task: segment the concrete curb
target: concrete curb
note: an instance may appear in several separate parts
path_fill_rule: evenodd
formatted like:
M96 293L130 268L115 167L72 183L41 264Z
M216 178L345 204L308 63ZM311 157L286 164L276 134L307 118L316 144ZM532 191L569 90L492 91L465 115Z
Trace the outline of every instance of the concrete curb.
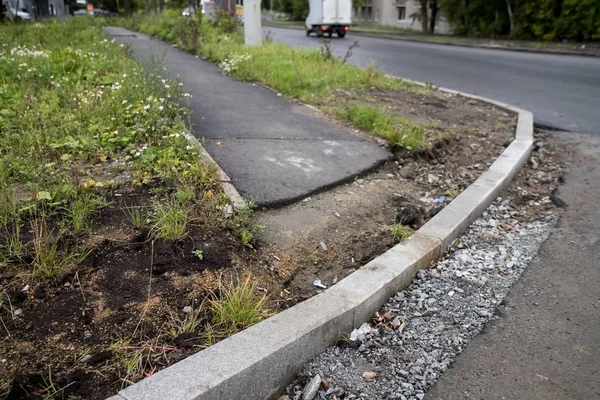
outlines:
M510 181L530 156L533 143L533 117L531 113L506 104L448 90L443 91L485 101L518 113L518 121L515 138L488 170L444 209L408 239L394 247L324 292L185 359L119 392L112 400L154 400L171 399L194 400L249 399L273 399L280 395L301 367L337 341L341 335L369 320L389 296L409 285L417 272L439 258L451 244L487 207Z
M199 140L191 134L187 133L184 136L189 143L196 148L202 159L200 162L204 161L213 166L217 169L217 173L219 177L219 181L222 188L231 201L234 209L238 209L243 207L247 204L245 201L231 182L230 178L212 157L204 148Z

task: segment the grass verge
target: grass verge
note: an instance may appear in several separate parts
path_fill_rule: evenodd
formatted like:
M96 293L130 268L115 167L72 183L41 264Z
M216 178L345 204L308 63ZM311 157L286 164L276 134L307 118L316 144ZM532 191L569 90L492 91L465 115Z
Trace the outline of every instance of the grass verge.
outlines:
M267 298L256 294L256 284L227 287L219 297L206 270L218 271L230 267L232 258L243 255L254 242L250 208L228 215L230 199L221 191L214 167L199 161L198 151L183 136L189 130L183 119L186 113L180 82L165 80L159 62L143 66L133 60L127 49L104 37L102 19L77 19L0 26L0 325L4 335L0 350L7 358L0 366L0 398L106 398L116 391L115 383L126 385L151 374L177 359L171 354L176 347L180 358L262 319ZM184 304L202 304L208 296L228 312L239 312L239 323L220 314L217 324L209 306L181 315ZM189 346L180 337L188 333L200 337ZM249 308L260 314L251 316Z

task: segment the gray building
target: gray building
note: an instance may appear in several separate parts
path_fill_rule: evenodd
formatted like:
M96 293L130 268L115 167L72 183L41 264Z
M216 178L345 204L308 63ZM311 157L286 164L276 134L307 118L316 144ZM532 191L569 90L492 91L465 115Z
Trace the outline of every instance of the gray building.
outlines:
M410 30L421 31L421 21L416 17L419 13L419 2L416 0L364 0L362 6L354 8L353 13L353 24L367 25L371 24L378 25L385 25ZM451 32L450 26L438 12L435 32L443 34Z

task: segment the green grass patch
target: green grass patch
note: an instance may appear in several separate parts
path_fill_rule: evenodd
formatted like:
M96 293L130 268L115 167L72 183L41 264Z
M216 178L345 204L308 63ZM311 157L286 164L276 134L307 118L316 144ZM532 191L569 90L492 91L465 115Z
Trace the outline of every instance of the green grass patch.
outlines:
M411 236L413 232L412 229L406 226L401 223L398 223L393 225L392 230L392 236L394 240L394 241L399 242L403 241Z
M22 268L36 276L51 277L74 265L86 251L80 237L91 232L94 221L108 203L104 199L122 185L137 187L151 184L157 192L175 193L174 200L156 204L151 214L152 232L155 238L174 240L185 236L189 216L182 204L193 207L195 190L200 193L216 191L214 207L218 208L228 201L219 191L214 168L198 162L198 153L183 136L188 130L182 117L188 112L182 105L184 97L179 82L166 80L159 61L143 66L131 58L127 49L104 36L102 20L85 18L29 24L0 25L0 181L0 262L20 263ZM125 207L124 211L133 227L139 229L145 224L147 215L142 208ZM223 216L213 212L209 217L220 220ZM31 234L23 234L31 226Z
M380 107L359 103L350 105L348 108L336 110L337 116L341 119L352 124L360 129L380 137L387 139L395 145L417 151L425 151L430 149L434 141L444 134L435 132L432 128L383 111Z
M235 285L232 282L230 286L221 285L219 296L211 300L210 309L212 316L212 324L215 329L222 331L228 336L232 335L246 328L259 322L263 319L268 316L265 310L267 299L266 295L259 295L257 292L257 286L256 282L252 283L248 279L243 283Z
M187 234L187 228L190 221L190 216L191 210L189 205L185 202L180 201L176 199L168 199L166 200L157 200L153 202L153 209L150 218L150 235L155 239L161 239L174 241L183 239Z

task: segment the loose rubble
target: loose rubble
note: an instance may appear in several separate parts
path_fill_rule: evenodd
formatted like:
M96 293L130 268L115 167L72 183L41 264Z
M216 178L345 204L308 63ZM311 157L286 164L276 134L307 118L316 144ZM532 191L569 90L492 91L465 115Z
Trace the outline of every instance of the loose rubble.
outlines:
M313 362L305 366L294 383L287 388L287 394L294 400L302 398L304 382L318 375L329 382L328 389L321 387L315 399L423 399L428 388L432 386L474 335L481 331L485 323L505 311L504 297L537 252L556 220L556 215L549 214L529 223L520 223L520 212L511 206L508 200L498 198L479 219L472 224L468 231L456 241L445 258L429 269L420 271L409 287L390 298L381 310L371 321L354 330L347 339L330 348Z

